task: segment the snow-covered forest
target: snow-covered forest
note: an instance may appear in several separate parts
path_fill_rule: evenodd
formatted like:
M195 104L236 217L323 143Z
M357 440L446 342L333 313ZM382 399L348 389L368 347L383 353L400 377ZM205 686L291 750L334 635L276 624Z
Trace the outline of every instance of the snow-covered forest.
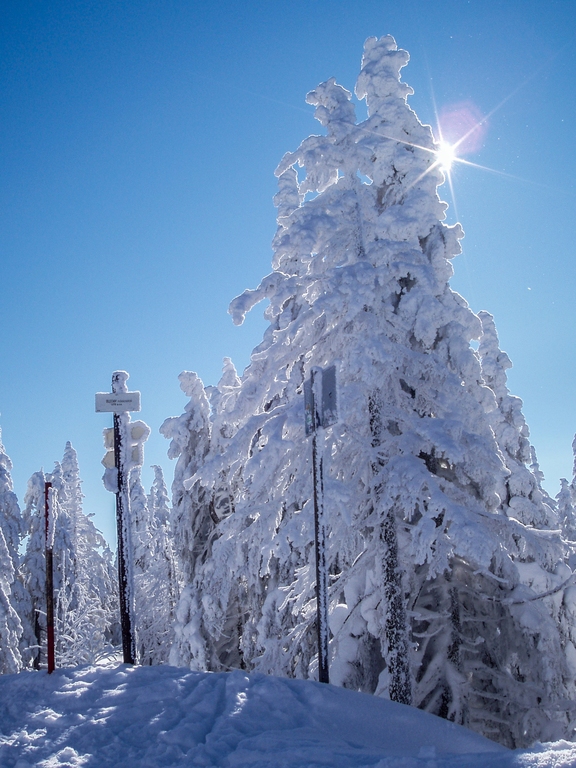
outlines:
M443 223L446 207L436 192L445 179L432 129L421 123L406 101L412 90L400 77L409 56L389 37L367 39L355 92L368 114L359 120L349 91L331 78L306 95L323 130L283 157L278 166L277 221L272 272L231 302L230 313L236 325L264 299L269 326L242 376L226 358L219 384L207 387L193 371L180 373L180 386L189 400L183 415L167 418L161 428L175 466L170 494L160 466L149 491L143 487L140 471L148 426L121 416L135 443L127 462L126 535L130 606L139 665L171 664L202 673L241 670L283 677L318 680L320 636L327 640L330 683L423 709L511 748L573 737L576 709L576 479L562 479L556 499L546 493L520 400L508 391L506 372L512 363L500 347L494 319L487 311L476 314L449 285L464 230ZM77 454L69 442L52 472L36 471L20 503L13 491L10 459L0 441L0 668L3 673L46 668L46 550L54 552L54 626L58 667L93 663L119 647L118 578L113 553L84 510ZM334 366L336 376L330 415L321 413L322 390L311 382ZM119 491L115 462L105 460L104 483L111 492ZM49 531L45 520L47 483L53 498ZM318 593L328 616L323 628ZM307 411L311 391L315 407Z

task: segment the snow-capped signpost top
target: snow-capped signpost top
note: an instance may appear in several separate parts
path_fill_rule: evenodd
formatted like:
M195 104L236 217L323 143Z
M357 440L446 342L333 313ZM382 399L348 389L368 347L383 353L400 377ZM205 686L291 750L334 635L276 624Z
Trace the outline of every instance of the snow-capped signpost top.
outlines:
M96 393L95 398L95 408L96 412L105 412L122 413L140 411L140 391L129 392L126 384L129 374L125 371L115 371L112 376L112 393Z

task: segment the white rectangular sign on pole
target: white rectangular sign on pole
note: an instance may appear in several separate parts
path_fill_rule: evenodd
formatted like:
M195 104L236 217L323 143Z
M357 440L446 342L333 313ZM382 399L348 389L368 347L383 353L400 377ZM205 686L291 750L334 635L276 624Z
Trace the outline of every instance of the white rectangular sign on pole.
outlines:
M95 400L96 412L111 412L116 413L140 411L140 392L115 393L96 393Z
M318 369L321 376L321 401L315 403L312 390L312 377L304 382L305 431L307 436L313 433L318 426L325 428L334 424L338 421L337 410L336 377L336 369L334 365L324 369ZM314 423L314 418L319 418L319 424Z

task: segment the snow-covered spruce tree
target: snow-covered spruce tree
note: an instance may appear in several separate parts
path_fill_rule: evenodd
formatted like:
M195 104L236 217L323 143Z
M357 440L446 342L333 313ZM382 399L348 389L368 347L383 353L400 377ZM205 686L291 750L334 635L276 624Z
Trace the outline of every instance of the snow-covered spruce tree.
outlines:
M59 506L55 530L54 557L58 573L59 585L57 596L57 654L60 665L75 665L93 662L110 647L117 618L117 579L112 554L103 536L96 528L90 516L83 512L83 497L76 450L67 442L61 465L57 465L52 476L53 485L58 488Z
M561 479L561 488L556 498L558 519L564 536L571 544L572 551L571 555L573 568L576 564L576 436L572 442L572 447L574 458L574 466L572 479L570 483L564 478Z
M558 525L553 503L541 486L541 477L538 471L534 451L529 441L529 430L522 412L522 401L508 392L506 371L512 364L507 354L501 351L493 317L488 312L482 311L478 315L482 324L482 331L478 351L481 362L482 376L485 384L493 390L497 407L490 412L490 422L505 464L510 473L505 480L505 494L503 498L504 509L508 515L530 526L545 528L554 528Z
M522 627L540 626L542 631L532 638L542 655L540 673L549 684L553 681L564 694L574 695L574 652L567 623L567 604L570 600L571 569L568 565L571 547L558 536L559 524L557 506L542 487L543 476L539 470L534 449L529 442L529 430L522 412L522 401L508 392L506 370L512 366L508 355L500 350L493 318L488 312L479 312L482 329L478 351L484 384L494 392L494 401L487 413L506 471L503 485L498 491L500 498L499 512L509 520L502 532L502 541L508 556L514 562L516 586L513 595L500 600L508 607L504 615L499 609L497 626L486 625L482 631L483 638L493 634L493 644L499 645L509 632L502 629L511 619ZM555 725L542 720L538 697L526 696L529 685L515 691L524 711L523 732L514 739L519 742L529 734L559 733L566 714L557 712L553 716L561 721ZM499 683L489 683L490 678L502 675L500 667L488 666L484 672L486 687L475 696L485 699L484 705L472 708L468 724L483 732L490 732L489 720L495 716L493 688L501 688ZM530 655L518 642L516 647L507 651L505 672L522 681L529 681ZM483 615L494 615L493 608L487 612L480 606L470 618L477 628L483 620ZM548 706L562 708L560 695L555 704L549 699Z
M576 570L576 436L572 444L574 459L573 477L570 483L562 477L560 490L556 498L556 509L559 525L566 542L567 563L571 570ZM557 601L558 612L563 633L565 651L568 667L573 679L576 680L576 586L571 585L563 592L561 604Z
M202 465L209 450L211 431L209 402L201 381L194 372L182 372L179 377L181 389L190 400L183 415L166 419L159 431L171 441L168 453L169 458L177 459L172 487L172 505L170 523L174 546L177 590L180 594L174 625L174 641L170 656L170 664L193 664L195 659L197 668L202 669L212 666L202 654L204 647L198 621L199 607L193 582L197 564L203 563L209 557L211 536L218 519L214 511L213 494L198 481L185 489L184 481L195 475Z
M162 653L167 655L172 644L174 613L179 595L179 582L170 521L171 516L170 503L162 469L159 465L153 465L154 479L148 499L153 528L154 548L154 557L150 571L154 591L161 596L161 602L164 614L161 619L163 626L159 634L159 643L162 647Z
M129 474L129 491L131 538L133 553L133 565L135 579L137 573L143 573L147 570L150 560L152 544L151 540L152 536L151 514L148 505L148 500L141 479L141 467L133 467Z
M405 101L412 90L398 78L409 56L389 37L368 39L355 93L368 104L368 118L357 124L350 93L331 79L307 95L327 135L309 137L279 165L278 222L272 273L256 288L233 300L230 312L238 324L257 302L267 298L269 327L240 380L227 362L222 384L203 393L194 374L185 374L192 400L184 416L169 422L163 433L173 438L172 455L181 455L174 499L188 518L186 586L179 609L173 661L213 670L238 666L287 676L313 677L316 673L313 525L310 447L304 431L303 384L313 366L338 366L339 422L323 433L330 584L331 682L409 703L464 724L511 746L561 734L567 718L563 701L570 692L560 630L543 592L563 600L562 542L551 526L550 509L525 467L526 455L518 418L513 438L505 439L503 423L517 406L503 401L502 388L469 344L483 335L481 321L448 285L462 230L444 225L445 206L435 192L443 181L430 128L422 125ZM211 429L206 422L206 395L211 401ZM295 165L306 169L300 182Z
M19 614L23 625L23 634L20 647L24 666L39 669L44 655L42 651L46 641L46 590L45 547L46 543L45 526L44 496L46 477L41 469L34 473L29 480L24 498L24 508L22 513L26 545L19 574L26 591L26 602L21 606Z
M115 619L117 586L111 553L102 535L95 527L90 517L83 512L81 485L76 452L68 442L61 465L56 461L53 473L36 472L30 480L25 500L24 520L27 526L28 539L21 569L22 578L29 597L28 609L23 616L28 651L22 654L35 669L42 666L45 640L45 615L46 605L44 489L46 481L57 491L53 548L56 660L58 666L70 666L93 662L109 648Z
M22 534L22 518L16 495L13 490L11 474L12 464L3 446L0 429L0 673L15 673L21 668L21 660L19 645L22 634L22 627L17 611L23 601L22 586L17 577L19 565L19 557L18 550Z
M163 498L162 493L163 477L156 467L155 479L150 496L146 496L141 480L140 466L131 470L129 482L133 554L134 596L134 610L137 652L139 663L144 664L166 663L172 642L172 623L175 604L174 587L170 580L172 573L168 562L173 561L169 537L166 530L168 510L162 507ZM167 501L166 489L164 484L164 495Z
M150 495L145 497L141 483L139 468L132 470L130 481L130 505L133 525L134 559L135 613L138 659L141 664L159 664L167 662L173 639L173 623L178 589L169 520L169 501L161 467L154 466L155 476Z
M146 494L141 481L141 468L137 466L130 471L128 480L129 496L130 539L132 552L130 557L133 583L133 629L135 633L137 658L142 663L151 663L148 648L151 644L155 648L155 643L150 636L149 625L156 609L155 596L149 592L146 576L152 556L152 533L151 518Z
M573 484L568 482L565 478L561 478L561 487L559 492L556 497L558 518L564 538L572 543L576 542L576 513L575 502L576 500L574 492Z

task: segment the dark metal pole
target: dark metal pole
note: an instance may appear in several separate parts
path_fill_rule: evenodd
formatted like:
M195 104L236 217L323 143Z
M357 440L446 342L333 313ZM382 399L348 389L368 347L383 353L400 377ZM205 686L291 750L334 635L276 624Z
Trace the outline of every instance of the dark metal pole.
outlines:
M46 578L46 611L47 633L47 656L48 674L52 673L55 668L55 648L54 625L53 575L53 543L49 538L50 529L54 524L54 519L50 520L51 513L54 514L54 510L50 509L50 501L49 496L52 485L50 482L45 482L44 496L45 504L45 556Z
M120 612L124 663L135 664L135 647L133 633L131 609L131 585L129 581L127 562L127 554L128 544L127 527L128 523L127 486L123 463L123 455L122 434L120 414L114 412L114 442L115 464L118 474L118 489L116 495L116 510L118 549L118 571Z
M315 533L316 585L318 653L319 682L329 683L329 643L327 569L326 562L326 525L324 511L323 464L322 449L318 449L317 439L318 431L321 426L321 415L319 411L321 406L321 396L322 370L312 369L311 376L313 431L312 449L313 455L313 489Z

